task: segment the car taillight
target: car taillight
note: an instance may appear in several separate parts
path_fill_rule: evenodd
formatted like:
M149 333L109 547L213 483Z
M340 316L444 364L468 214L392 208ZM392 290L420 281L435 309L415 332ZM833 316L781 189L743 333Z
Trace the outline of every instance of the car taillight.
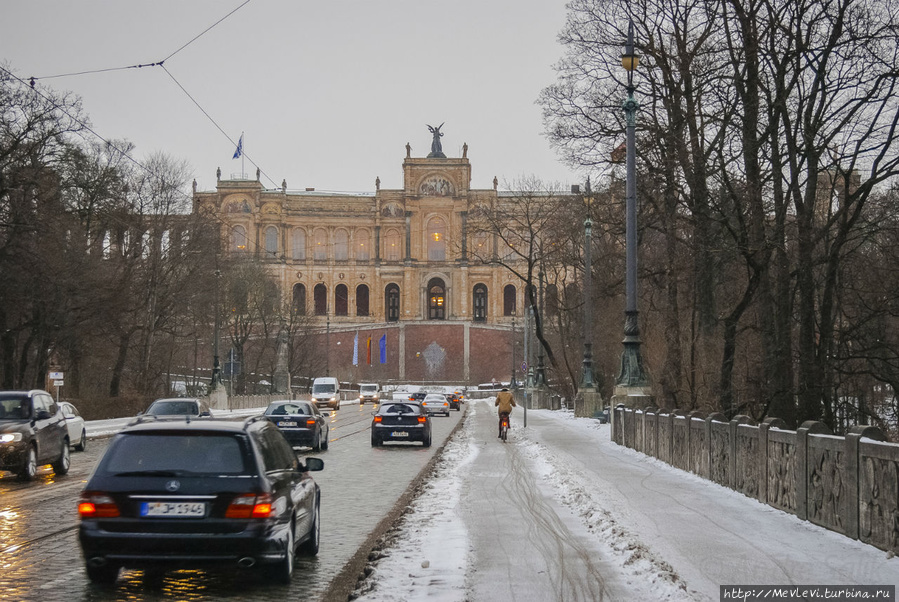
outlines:
M382 416L376 415L374 418L374 422L378 423L382 422Z
M110 518L119 517L120 513L116 503L109 495L97 492L84 492L81 496L78 506L79 515L83 518Z
M421 423L425 423L427 420L428 419L424 416L419 416L418 418L418 422Z
M268 494L251 494L236 496L227 509L225 515L226 518L266 518L272 515L272 497Z
M316 424L316 420L314 419L307 419L306 423L308 427L309 426L313 426Z

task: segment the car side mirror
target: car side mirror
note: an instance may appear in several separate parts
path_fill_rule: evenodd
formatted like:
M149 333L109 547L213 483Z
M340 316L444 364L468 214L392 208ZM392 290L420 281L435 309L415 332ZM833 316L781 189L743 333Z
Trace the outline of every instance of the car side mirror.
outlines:
M211 417L212 415L210 411L204 411L199 414L200 417Z
M309 457L305 461L305 471L319 471L323 470L324 466L324 462L321 458Z
M38 410L36 413L36 419L39 420L44 420L48 419L52 417L52 415L49 411L45 410L41 409L43 410Z

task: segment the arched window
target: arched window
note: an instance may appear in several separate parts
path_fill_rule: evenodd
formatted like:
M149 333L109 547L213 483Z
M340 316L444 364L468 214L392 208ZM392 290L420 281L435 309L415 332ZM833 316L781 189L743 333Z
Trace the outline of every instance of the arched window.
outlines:
M428 319L433 320L441 320L445 319L446 311L446 307L445 286L443 280L436 278L432 278L428 284Z
M325 285L319 282L314 288L313 294L314 294L315 315L321 316L327 314L328 305L327 302L327 289Z
M292 236L292 258L295 260L306 260L306 235L304 230L300 228L294 228Z
M326 261L328 257L328 247L327 234L326 230L320 228L315 230L314 235L314 240L313 257L315 261Z
M385 239L385 251L384 255L387 261L399 261L401 258L401 239L399 231L394 229L392 229L387 231Z
M335 289L335 315L340 316L348 316L348 290L347 286L343 284L339 284Z
M486 322L487 316L487 302L488 290L485 284L479 283L473 288L473 321L478 322Z
M439 217L433 217L428 222L427 234L428 238L427 244L428 258L429 261L446 261L446 226L444 220Z
M231 249L234 251L247 251L247 238L246 229L242 226L238 225L233 227L231 237Z
M387 286L385 290L385 312L387 321L394 322L399 320L400 312L400 290L398 285L392 283Z
M504 288L503 301L503 312L504 316L514 316L516 313L516 289L514 285L509 284Z
M361 284L356 288L356 316L369 316L369 289L367 285Z
M354 237L354 241L355 257L357 261L366 261L370 259L370 236L368 230L356 230Z
M545 291L544 310L547 316L556 316L559 311L559 302L558 287L554 284L547 284Z
M489 262L492 258L489 245L489 235L485 232L476 232L471 240L471 247L470 254L473 260L484 263Z
M335 233L335 237L334 256L336 261L346 261L348 258L348 252L349 240L347 231L343 229L338 229Z
M301 283L296 283L293 288L292 299L292 305L294 313L298 315L306 315L306 289L305 285Z
M265 239L265 254L267 258L277 257L278 251L278 229L274 226L270 226L265 229L264 241Z

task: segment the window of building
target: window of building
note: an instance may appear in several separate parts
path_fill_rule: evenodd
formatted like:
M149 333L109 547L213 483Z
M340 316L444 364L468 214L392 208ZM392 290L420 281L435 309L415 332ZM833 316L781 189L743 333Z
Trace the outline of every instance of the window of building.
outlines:
M513 233L508 230L504 232L502 237L499 242L500 248L499 254L500 254L502 261L508 262L513 260L515 256L514 245L516 241Z
M480 262L489 262L492 258L489 245L489 235L485 232L476 232L471 239L471 248L470 253L473 260Z
M306 260L306 235L304 230L300 228L294 228L292 236L292 258L295 260Z
M314 235L313 257L315 261L326 261L328 257L328 247L327 234L326 230L320 228L315 230Z
M384 255L387 261L399 261L401 258L401 239L399 231L394 229L387 230L387 234L385 238L385 251Z
M326 315L328 310L327 299L327 289L325 285L319 282L314 288L313 294L314 294L315 315L320 316Z
M400 290L397 284L389 284L385 290L386 319L390 322L394 322L399 320L400 312Z
M357 261L366 261L370 259L370 236L368 230L356 230L354 244L355 252L355 257Z
M504 288L503 295L503 316L512 316L516 315L516 289L514 285L509 284Z
M356 287L356 316L369 316L369 287L363 284Z
M433 217L428 222L427 234L428 238L427 245L428 261L446 261L446 226L444 220L438 217Z
M237 225L233 227L231 235L231 249L235 251L247 251L247 237L246 230L243 226Z
M338 229L335 233L334 258L338 261L346 261L348 258L349 239L347 230L342 229Z
M433 278L428 284L428 319L433 320L441 320L445 319L446 311L446 298L444 282L438 278Z
M306 315L306 289L305 285L301 283L296 283L293 288L292 301L293 312L298 315Z
M487 316L487 299L488 291L486 285L482 284L477 284L473 290L473 321L478 322L486 322Z
M559 309L559 300L558 287L554 284L548 284L545 289L544 310L547 316L554 316L558 315Z
M264 239L265 241L265 254L267 258L277 257L278 251L278 229L274 226L270 226L265 229Z
M348 290L347 286L343 284L339 284L335 289L335 315L340 316L348 316Z

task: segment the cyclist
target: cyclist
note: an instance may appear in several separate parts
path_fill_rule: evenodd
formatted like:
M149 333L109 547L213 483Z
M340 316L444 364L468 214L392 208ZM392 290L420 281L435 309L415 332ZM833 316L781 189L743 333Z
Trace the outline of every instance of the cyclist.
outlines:
M495 402L495 406L498 407L499 423L499 433L498 437L502 437L502 425L503 415L509 416L511 414L512 408L517 407L512 394L507 388L503 388L496 398Z

